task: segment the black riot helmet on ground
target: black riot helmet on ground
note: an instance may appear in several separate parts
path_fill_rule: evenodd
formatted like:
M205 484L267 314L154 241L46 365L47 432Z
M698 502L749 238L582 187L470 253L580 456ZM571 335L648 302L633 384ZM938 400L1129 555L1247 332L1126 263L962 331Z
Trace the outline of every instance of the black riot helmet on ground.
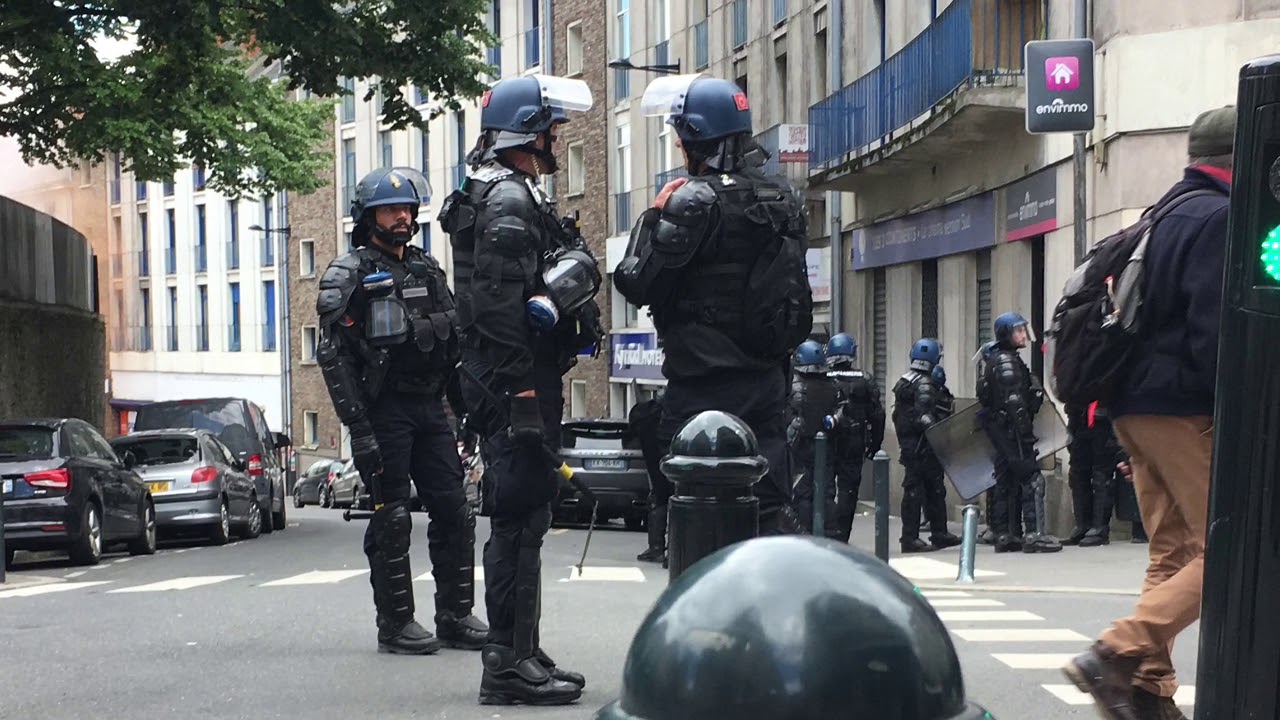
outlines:
M689 159L691 172L703 165L717 172L739 171L744 165L763 163L764 155L752 139L752 118L749 101L744 91L731 81L696 74L659 77L647 86L641 101L642 113L652 116L667 116L666 122L674 128Z
M431 201L431 191L428 179L419 171L406 167L378 168L364 176L356 186L351 208L351 216L355 225L352 235L353 246L358 247L367 243L371 234L384 241L395 246L405 245L420 230L416 219L420 208ZM375 218L376 209L384 206L407 206L413 219L408 226L387 228L379 226Z
M638 629L626 658L621 698L597 712L595 720L687 720L711 718L742 720L829 720L978 720L991 717L984 709L966 701L959 661L947 630L929 604L909 582L880 561L836 541L815 538L783 537L755 539L726 547L694 564L663 593Z
M481 135L468 160L473 165L490 160L503 150L520 150L532 154L537 160L541 174L552 174L558 168L552 145L554 126L569 121L568 111L587 111L593 105L590 89L584 81L556 76L534 74L499 80L481 98Z

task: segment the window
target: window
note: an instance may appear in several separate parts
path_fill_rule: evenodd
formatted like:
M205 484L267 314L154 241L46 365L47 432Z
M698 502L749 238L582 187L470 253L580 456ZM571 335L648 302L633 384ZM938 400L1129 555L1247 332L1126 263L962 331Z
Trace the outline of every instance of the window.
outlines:
M659 44L666 43L670 38L671 31L670 24L670 6L671 0L656 0L654 4L656 15L655 21L656 39Z
M239 352L241 347L240 286L239 282L233 282L229 284L230 308L230 318L228 344L228 350L232 352Z
M206 185L206 172L204 167L199 164L193 164L191 168L193 181L193 191L201 191L205 189Z
M164 197L173 197L175 193L175 181L172 177L171 179L164 181L162 190Z
M119 204L121 201L121 186L122 162L119 153L114 153L112 159L112 178L110 184L110 199L112 204Z
M993 339L993 335L991 261L991 250L983 250L978 253L977 260L976 284L977 316L977 334L979 345L985 344Z
M168 287L168 293L169 315L169 322L167 330L167 350L171 352L178 350L177 327L177 287Z
M785 23L787 18L787 0L772 0L773 10L772 14L773 18L773 22L775 26Z
M275 281L263 281L264 322L262 351L270 352L276 350L276 318Z
M921 313L921 337L939 338L939 330L938 263L936 259L930 259L921 262L921 297L920 301Z
M207 285L197 285L198 303L197 351L209 351L208 314L208 290Z
M262 246L261 263L263 267L274 267L275 246L276 242L275 235L269 230L273 230L274 215L273 198L265 195L262 199L262 226L264 230L260 233Z
M708 23L705 19L694 25L694 51L695 69L699 70L706 69L709 65L709 50Z
M587 417L587 383L583 380L571 380L571 387L570 410L570 417L575 418Z
M136 181L135 186L136 198L137 202L144 202L147 198L148 186L146 182L142 181Z
M314 363L316 360L318 337L318 328L315 326L302 326L302 337L301 356L302 362Z
M732 39L732 46L735 51L744 47L747 41L748 29L748 0L733 0L732 9L733 34Z
M206 245L207 237L207 218L206 207L203 203L195 206L196 213L195 242L195 272L207 272L207 249Z
M176 218L174 209L168 209L166 212L166 225L167 231L165 257L165 269L166 273L171 275L176 273Z
M567 25L566 39L567 74L571 76L580 75L583 70L583 31L581 22L575 22Z
M567 152L568 156L567 173L568 192L569 196L583 194L585 190L585 146L581 141L570 145Z
M391 131L379 131L380 166L387 168L394 167L394 151Z
M318 447L318 413L314 411L304 411L304 442L307 446L314 447Z
M616 191L614 197L614 232L620 234L630 230L631 222L631 129L629 123L620 123L616 130L616 156L614 186Z
M775 76L777 81L778 95L777 100L780 107L786 107L788 102L788 61L786 53L782 53L775 58Z
M345 124L355 122L355 84L354 79L345 77L341 79L341 86L343 91L341 103L341 122Z
M631 54L631 39L630 0L617 0L617 10L615 20L616 59L628 59Z
M300 241L300 251L299 255L300 273L300 277L309 277L314 275L316 270L315 263L315 244L313 239L304 239Z
M529 18L528 27L524 32L525 62L525 70L539 65L541 60L540 51L540 7L542 0L525 0L525 15Z
M238 269L240 265L239 248L239 223L238 200L232 199L228 201L228 234L227 257L227 266L228 270Z
M145 212L138 212L139 248L139 275L145 277L149 275L149 255L148 240L149 236L148 229L148 214Z
M420 225L421 246L427 254L431 254L432 244L432 237L431 230L432 226L429 220Z
M430 138L427 132L420 129L416 132L418 140L418 168L424 175L429 173L429 163L430 157L429 148Z
M814 56L812 65L814 82L810 99L810 105L815 103L827 96L828 72L830 60L828 48L828 39L827 32L825 29L816 33L814 48Z
M140 301L142 312L139 350L146 352L150 351L152 347L151 318L151 298L149 289L140 289Z
M354 198L354 192L357 180L355 140L351 137L342 141L343 176L344 180L341 210L349 209Z

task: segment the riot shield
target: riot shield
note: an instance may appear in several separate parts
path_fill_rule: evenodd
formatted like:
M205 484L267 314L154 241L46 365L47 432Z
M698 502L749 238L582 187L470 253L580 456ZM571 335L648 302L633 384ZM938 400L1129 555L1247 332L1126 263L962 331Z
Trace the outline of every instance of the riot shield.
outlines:
M1070 441L1070 437L1065 423L1055 404L1047 396L1033 422L1033 433L1037 439L1035 445L1036 459L1041 460L1067 447Z
M994 464L997 455L979 416L980 406L975 400L967 398L956 398L957 413L927 429L926 438L959 496L966 501L972 500L995 485Z

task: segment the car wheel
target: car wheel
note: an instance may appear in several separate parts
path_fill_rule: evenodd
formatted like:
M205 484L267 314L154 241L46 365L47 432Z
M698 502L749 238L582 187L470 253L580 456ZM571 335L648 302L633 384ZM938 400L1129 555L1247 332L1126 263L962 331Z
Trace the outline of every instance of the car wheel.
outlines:
M319 507L328 509L332 507L332 499L331 490L326 486L322 485L319 490Z
M249 508L249 516L242 531L241 536L245 539L254 539L260 536L263 528L263 513L255 495L251 500Z
M274 530L284 531L287 527L287 511L285 503L281 501L281 507L279 512L272 511L268 514L270 517L270 524ZM264 531L267 524L264 521Z
M138 537L130 541L128 545L128 550L131 555L152 555L156 552L157 542L157 526L154 506L152 501L148 500L145 504L143 512L142 532Z
M96 565L100 561L102 553L102 538L101 511L95 502L91 501L86 503L83 511L80 536L73 542L69 552L72 561L79 565Z
M16 554L16 550L7 548L6 547L4 561L6 570L13 570L15 565L14 559Z
M303 508L305 504L302 499L300 490L295 489L293 496L293 504L295 508Z
M633 514L634 515L629 515L624 518L625 526L628 531L637 532L641 531L645 529L646 519L643 515Z
M280 524L274 520L274 513L271 512L271 503L268 501L265 511L261 505L259 505L259 510L261 526L261 534L271 534L274 530L283 528Z
M221 499L219 509L219 519L213 528L210 535L210 544L217 546L225 545L229 542L231 538L230 515L227 501L225 497Z

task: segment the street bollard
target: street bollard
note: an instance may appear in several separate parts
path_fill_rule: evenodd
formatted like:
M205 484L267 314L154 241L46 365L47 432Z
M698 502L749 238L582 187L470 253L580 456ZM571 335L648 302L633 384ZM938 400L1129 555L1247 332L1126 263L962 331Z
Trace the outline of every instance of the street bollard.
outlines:
M758 452L757 440L747 425L733 415L718 411L707 411L697 415L680 428L671 443L670 452L660 463L661 470L674 483L674 492L669 502L668 541L669 581L673 582L688 568L702 558L728 545L756 537L759 529L758 502L751 488L767 471L767 461Z
M8 554L6 550L4 534L4 505L3 496L0 494L0 561L4 561L0 566L0 585L6 581L6 576L8 561Z
M977 536L979 509L975 504L964 505L963 512L962 539L960 559L956 583L972 584L976 582L974 573L975 569Z
M873 473L875 512L875 555L883 561L888 562L889 558L889 515L890 505L889 482L889 455L882 449L875 454L873 460Z
M825 504L827 483L830 482L830 469L828 465L828 438L826 432L818 432L814 439L813 500L813 511L812 534L816 537L825 537L825 521L826 509Z

